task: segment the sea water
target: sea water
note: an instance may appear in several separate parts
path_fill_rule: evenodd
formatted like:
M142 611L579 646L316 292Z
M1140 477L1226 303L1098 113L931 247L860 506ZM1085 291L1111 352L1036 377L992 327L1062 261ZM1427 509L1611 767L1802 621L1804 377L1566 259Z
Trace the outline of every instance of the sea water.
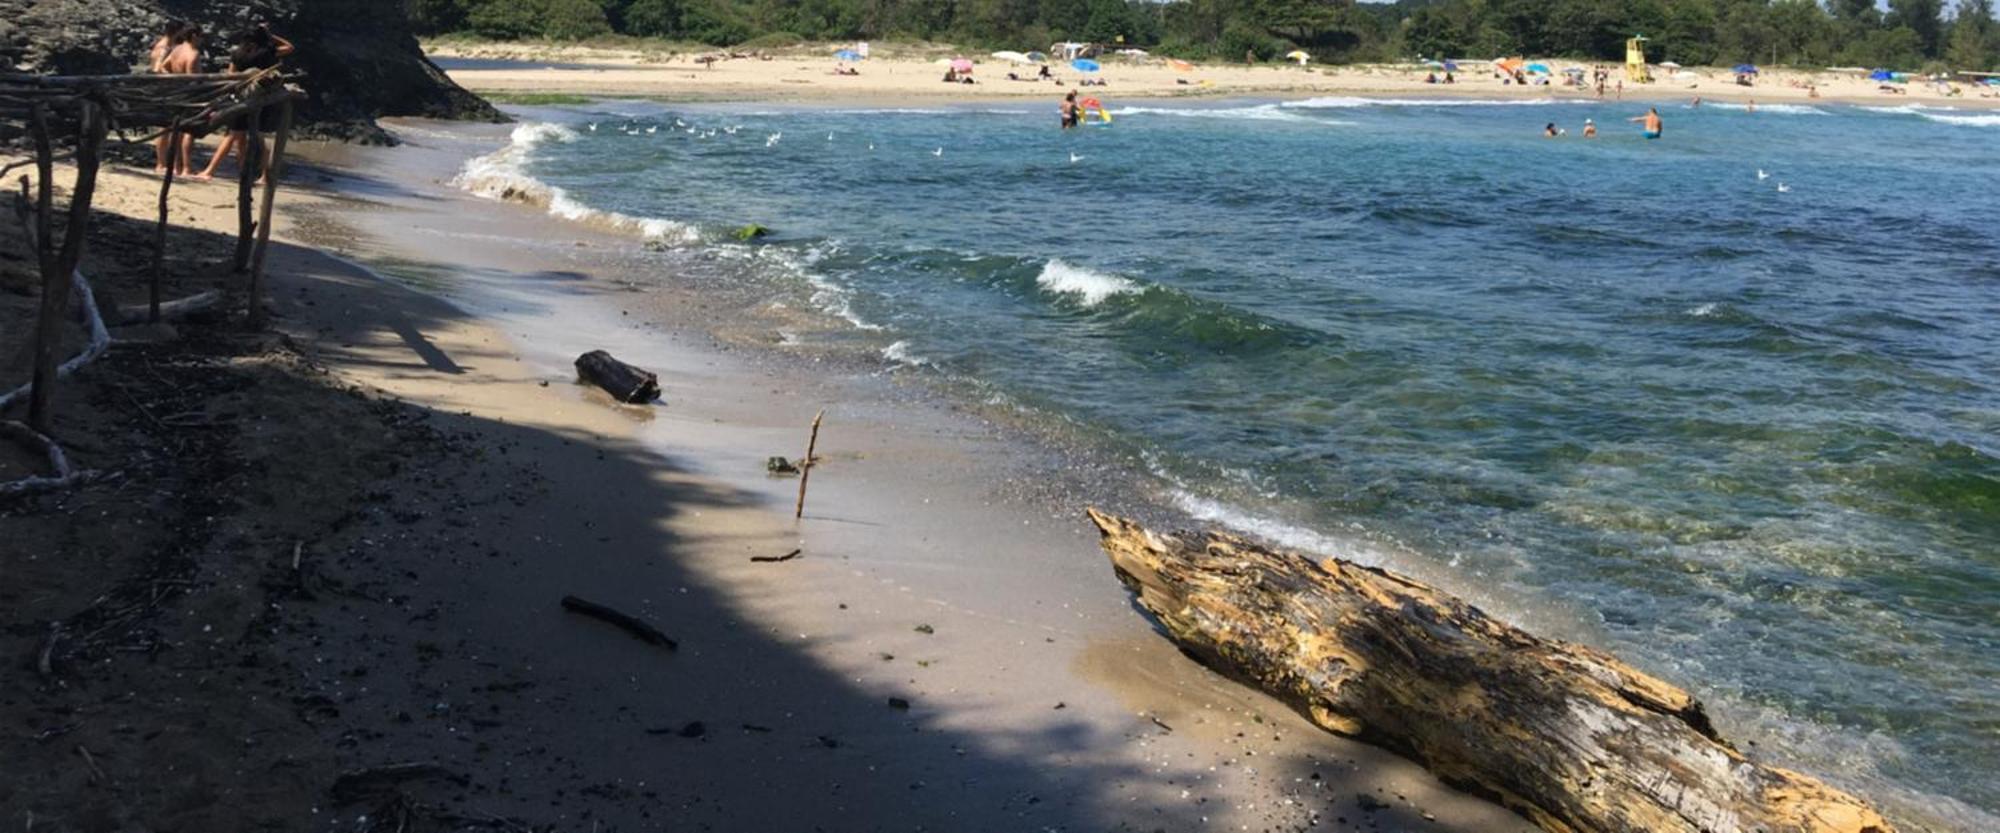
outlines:
M758 107L617 102L534 114L508 147L467 166L465 188L537 201L559 217L623 228L654 251L662 281L702 276L720 291L823 316L827 326L783 335L782 343L858 351L1090 436L1187 514L1299 547L1428 575L1514 619L1588 637L1708 699L1722 726L1767 759L1819 772L1876 800L1913 827L2000 830L2000 115L1976 109L1822 104L1663 106L1665 138L1646 142L1630 122L1644 103L1328 99L1110 105L1114 124L1059 131L1055 102L977 107ZM735 242L730 231L755 222L775 231L759 243Z

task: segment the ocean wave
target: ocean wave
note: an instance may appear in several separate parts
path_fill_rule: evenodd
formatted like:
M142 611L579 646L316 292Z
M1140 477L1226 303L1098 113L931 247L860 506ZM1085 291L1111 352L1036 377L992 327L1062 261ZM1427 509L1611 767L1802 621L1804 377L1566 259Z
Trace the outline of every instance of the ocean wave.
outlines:
M1174 117L1227 119L1242 121L1276 121L1333 125L1344 125L1353 123L1307 117L1274 104L1266 104L1248 107L1210 108L1125 107L1112 111L1113 115L1160 115Z
M1771 113L1791 115L1831 115L1827 111L1808 105L1782 104L1758 104L1754 111L1758 113ZM1731 102L1710 101L1702 104L1702 107L1720 109L1742 111L1750 111L1750 105Z
M1470 107L1493 106L1534 106L1560 104L1591 104L1590 100L1541 98L1534 99L1392 99L1345 96L1335 96L1284 102L1277 106L1293 109L1346 109L1376 107Z
M1965 126L2000 127L2000 114L1972 115L1952 115L1923 112L1917 114L1928 120L1942 123Z
M700 242L699 230L692 225L662 218L640 217L594 208L575 199L566 190L537 179L526 171L535 151L545 144L575 142L582 136L568 126L551 123L530 123L515 127L508 145L492 153L468 160L453 181L454 186L481 197L542 207L552 216L617 232L636 234L649 242L684 245Z
M1093 307L1114 296L1140 293L1144 288L1135 281L1122 277L1072 265L1058 259L1047 261L1035 282L1046 291L1057 294L1076 296L1084 307Z
M899 364L914 367L932 366L932 362L929 359L911 352L908 340L898 340L881 351L882 356L889 361Z
M1956 111L1956 107L1937 105L1910 104L1894 106L1860 106L1856 108L1865 111L1886 114L1920 114L1926 111Z

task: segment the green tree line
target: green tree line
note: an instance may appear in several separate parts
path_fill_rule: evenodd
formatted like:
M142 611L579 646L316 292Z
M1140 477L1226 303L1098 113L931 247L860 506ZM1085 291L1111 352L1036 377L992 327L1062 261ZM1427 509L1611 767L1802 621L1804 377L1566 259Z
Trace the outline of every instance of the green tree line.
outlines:
M1142 45L1164 54L1200 59L1276 59L1294 49L1305 49L1326 62L1396 60L1417 56L1482 57L1517 54L1622 61L1625 39L1639 33L1649 37L1649 59L1700 65L1746 62L1806 66L1865 66L1911 70L1942 67L1974 71L2000 68L2000 27L1990 0L1890 0L1886 13L1868 0L1668 0L1404 0L1383 4L1334 0L745 0L405 0L420 34L469 33L491 38L578 40L617 34L722 45L865 39L916 39L955 42L977 47L1029 49L1064 40Z

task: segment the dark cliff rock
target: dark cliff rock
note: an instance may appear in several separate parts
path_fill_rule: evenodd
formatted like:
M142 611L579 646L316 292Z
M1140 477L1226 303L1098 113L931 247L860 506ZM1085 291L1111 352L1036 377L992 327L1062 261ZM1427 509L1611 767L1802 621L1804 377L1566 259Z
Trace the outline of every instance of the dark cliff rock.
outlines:
M0 62L24 72L71 74L113 74L144 68L150 45L169 17L198 22L209 35L204 50L212 70L219 71L227 59L229 37L257 22L268 21L274 31L292 40L299 49L287 66L303 73L310 99L301 106L300 119L315 134L365 141L383 141L387 137L373 122L380 116L414 116L495 121L503 118L489 104L456 85L423 55L410 29L400 0L0 0Z

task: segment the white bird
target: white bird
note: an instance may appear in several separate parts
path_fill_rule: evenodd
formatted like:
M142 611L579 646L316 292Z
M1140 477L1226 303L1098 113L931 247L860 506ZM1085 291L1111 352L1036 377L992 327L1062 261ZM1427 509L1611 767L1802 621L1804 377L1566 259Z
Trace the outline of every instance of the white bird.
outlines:
M827 141L832 142L835 137L833 133L829 133L827 136Z
M868 146L868 150L872 151L875 150L875 146L872 142Z
M1777 187L1777 191L1780 193L1788 193L1792 190L1790 186L1780 182Z
M738 130L739 128L735 126L726 126L722 131L730 135L734 135Z
M1085 158L1073 152L1069 153L1069 159L1071 164L1077 164Z
M650 135L651 134L657 134L658 126L652 126L647 128L645 132Z
M686 125L681 119L677 118L675 121L675 127L685 127Z
M1765 180L1769 177L1768 173L1761 169L1758 169L1756 174L1759 181Z
M595 133L598 129L598 123L590 123L588 126L588 131Z
M782 132L778 132L770 135L767 139L766 147L771 147L776 145L782 137Z
M943 155L944 149L940 147L933 151L933 157L940 157Z

